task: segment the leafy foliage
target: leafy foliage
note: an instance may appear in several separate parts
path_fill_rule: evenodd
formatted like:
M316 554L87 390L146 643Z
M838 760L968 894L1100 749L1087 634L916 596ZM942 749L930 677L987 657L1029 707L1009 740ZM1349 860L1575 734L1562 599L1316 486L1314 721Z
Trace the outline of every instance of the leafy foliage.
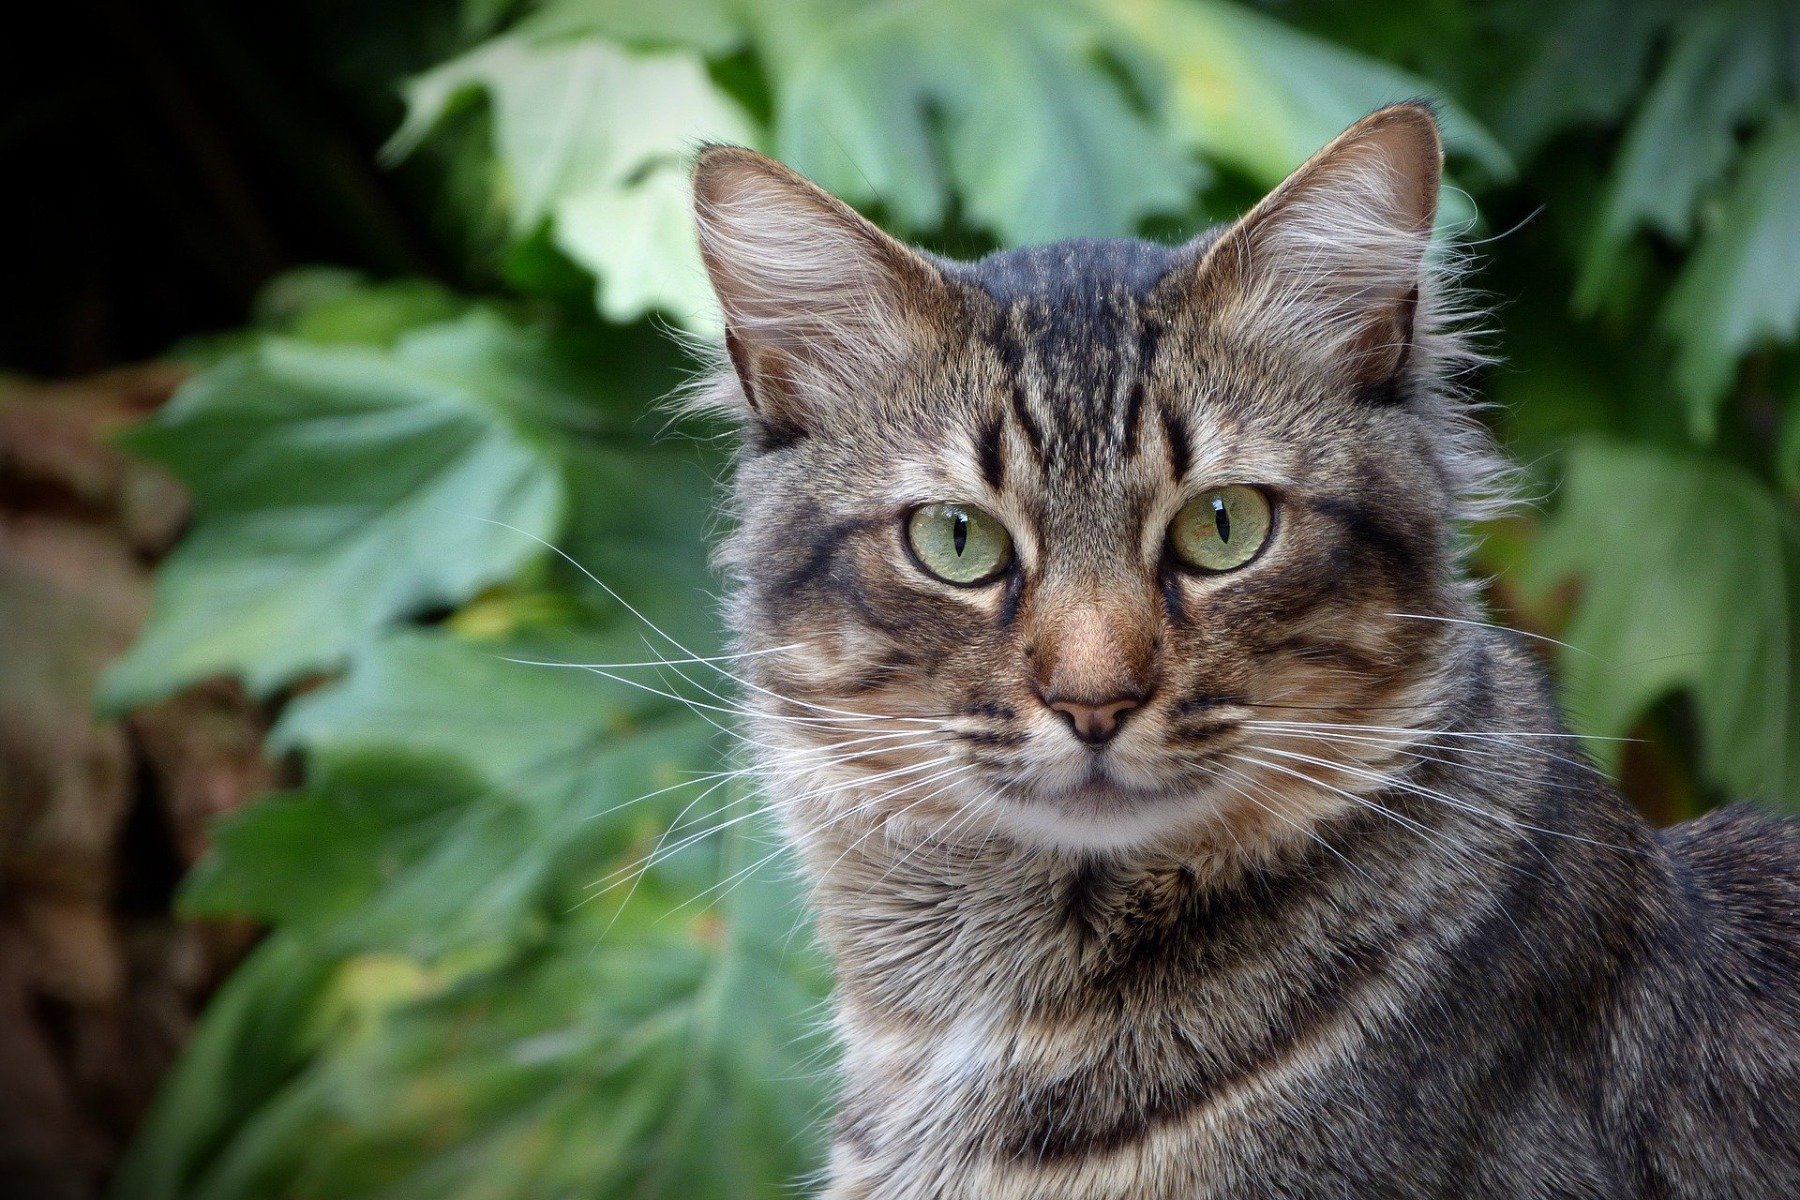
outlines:
M1718 405L1725 397L1738 362L1746 352L1770 343L1791 341L1800 326L1800 204L1791 187L1800 170L1800 106L1789 106L1759 134L1746 152L1737 179L1722 200L1717 226L1702 239L1669 299L1666 326L1682 345L1675 381L1689 404L1695 429L1705 436L1714 432Z
M862 203L879 202L907 227L927 230L941 223L958 197L972 222L1010 242L1125 232L1146 216L1183 209L1200 169L1165 139L1150 115L1135 110L1126 92L1099 67L1102 30L1082 9L1061 3L1031 7L991 0L857 5L839 0L791 0L760 8L754 33L773 67L775 151L831 189Z
M1587 729L1609 738L1628 735L1643 712L1670 693L1689 692L1700 718L1703 769L1730 793L1779 800L1800 809L1800 712L1794 635L1800 628L1800 525L1791 507L1739 467L1655 449L1583 442L1570 451L1562 516L1540 541L1533 566L1540 581L1583 575L1588 596L1564 634L1574 652L1565 659L1567 702ZM1753 622L1740 619L1745 605L1759 615ZM1620 495L1640 498L1630 507L1615 502ZM1641 535L1646 525L1659 531L1653 539Z
M490 252L461 290L314 270L276 281L251 330L188 348L204 369L173 407L130 439L189 483L199 510L191 533L162 571L151 629L108 678L112 704L140 704L208 674L231 673L284 707L269 748L301 764L301 782L226 823L183 894L189 912L255 916L274 931L218 997L119 1182L120 1197L774 1196L819 1161L823 1079L813 1011L827 984L799 926L799 901L729 757L730 696L704 556L719 455L704 441L658 438L654 404L683 368L648 313L700 331L712 324L685 212L685 161L699 140L726 139L768 148L904 232L959 251L1074 234L1181 233L1232 211L1371 106L1423 93L1441 100L1454 170L1502 241L1481 284L1506 299L1505 367L1489 377L1509 437L1554 500L1485 533L1497 602L1572 647L1560 659L1572 717L1584 732L1659 742L1691 807L1742 794L1800 807L1800 697L1795 694L1795 513L1800 139L1795 20L1784 6L1525 0L1502 11L1439 0L1398 24L1367 5L1213 0L815 0L483 3L464 12L471 44L401 85L408 112L389 149L414 159L451 144L482 168L492 222L473 212L468 236ZM1617 767L1637 743L1613 742L1600 755Z
M493 112L498 198L518 239L548 222L554 244L597 277L601 312L622 321L658 307L689 327L708 329L715 323L686 215L685 162L698 143L716 140L763 146L852 202L877 207L904 229L926 235L955 217L1007 243L1132 233L1149 216L1187 217L1212 159L1269 186L1352 120L1376 105L1430 92L1425 82L1230 4L1145 0L1124 4L1003 0L783 0L742 7L702 2L657 23L616 5L556 0L506 34L410 82L409 116L389 150L408 153L468 94L484 95ZM1509 169L1505 151L1454 105L1446 105L1448 140L1497 175ZM704 55L728 53L768 63L768 75L740 98L707 72Z
M390 148L402 155L440 122L454 101L471 90L485 93L494 111L495 151L504 169L506 205L514 237L522 238L549 221L558 248L602 280L596 303L608 318L627 321L658 307L690 318L707 309L704 281L685 210L687 161L699 139L743 143L753 139L748 117L709 79L702 59L686 51L638 52L601 38L546 41L520 34L495 39L409 83L409 116Z
M132 448L162 462L188 485L207 518L183 543L160 574L156 614L141 642L111 675L110 698L127 705L211 674L233 672L264 693L305 673L338 665L356 642L388 620L435 605L455 604L517 571L533 548L515 529L540 539L556 527L564 498L555 465L533 444L517 394L483 394L481 369L491 355L510 333L479 315L406 334L387 352L295 344L272 338L214 367L181 392L158 423L134 434Z
M1348 114L1364 114L1385 104L1422 96L1438 101L1446 143L1498 179L1511 174L1511 158L1491 134L1434 86L1419 77L1315 38L1253 10L1229 3L1180 3L1164 1L1109 5L1121 26L1132 36L1137 52L1159 64L1173 122L1172 133L1183 145L1239 170L1264 187L1279 179L1344 129Z

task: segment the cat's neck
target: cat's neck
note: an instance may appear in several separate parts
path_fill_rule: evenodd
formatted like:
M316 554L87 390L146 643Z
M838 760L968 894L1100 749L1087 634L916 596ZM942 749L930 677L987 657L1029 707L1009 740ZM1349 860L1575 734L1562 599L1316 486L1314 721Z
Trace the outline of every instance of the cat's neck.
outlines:
M965 842L878 836L808 846L820 933L836 965L843 1003L886 1022L923 1021L937 1027L1000 1010L1014 1013L1088 1003L1117 983L1122 967L1137 958L1159 959L1166 973L1200 969L1201 947L1239 939L1265 953L1282 953L1285 942L1318 934L1317 921L1297 919L1302 910L1354 911L1418 885L1420 858L1396 844L1395 828L1372 816L1348 819L1318 839L1288 841L1253 853L1200 838L1151 850L1090 855L1031 847L993 837ZM1275 920L1281 912L1297 918L1290 929Z
M1158 1175L1157 1148L1141 1134L1206 1096L1225 1111L1277 1078L1355 1053L1370 1017L1409 1003L1408 981L1430 974L1442 942L1486 921L1502 900L1473 898L1465 875L1425 868L1385 821L1355 817L1328 831L1332 853L1315 844L1235 873L1170 854L1085 857L990 843L966 847L870 841L815 865L819 931L836 963L843 1077L839 1132L844 1179L872 1179L892 1163L1033 1161L1049 1173L1117 1145L1144 1161L1126 1174ZM922 1185L893 1195L937 1194ZM1041 1194L1071 1194L1047 1182Z

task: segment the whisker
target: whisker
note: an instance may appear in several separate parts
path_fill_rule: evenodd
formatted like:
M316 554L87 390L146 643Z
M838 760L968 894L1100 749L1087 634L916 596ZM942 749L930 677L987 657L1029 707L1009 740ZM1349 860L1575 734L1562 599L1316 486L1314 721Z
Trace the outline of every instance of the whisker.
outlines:
M539 544L566 562L655 634L689 658L700 659L709 657L698 654L652 621L622 595L568 553L545 538L515 525L492 518L472 517L471 519L507 529ZM743 687L789 703L825 712L840 711L782 695L712 664L708 664L719 674Z
M1401 789L1424 798L1435 800L1472 815L1497 822L1509 828L1562 838L1604 849L1625 851L1629 848L1597 841L1577 835L1536 826L1483 808L1397 776L1387 775L1364 768L1332 762L1294 752L1259 746L1258 751L1349 773L1376 782Z
M1399 740L1346 731L1356 728L1329 723L1312 724L1295 722L1285 723L1246 721L1245 726L1266 729L1287 736L1303 737L1388 748L1400 753L1446 765L1510 778L1512 774L1479 767L1454 759L1425 754L1415 749L1421 740ZM1572 767L1605 779L1605 773L1588 761L1555 754L1540 745L1512 744L1514 751ZM1454 745L1440 748L1462 755L1475 756L1490 760L1505 761L1510 757L1504 750L1486 748L1479 745ZM1422 741L1430 744L1437 735L1427 732ZM1413 731L1394 729L1393 733L1410 737Z
M684 657L669 659L655 659L633 662L620 662L582 663L554 660L505 659L511 662L541 666L618 670L630 668L650 668L680 665L703 665L784 652L805 647L806 643L791 643L787 645L721 655Z
M1510 633L1551 645L1592 658L1596 657L1591 652L1547 636L1509 626L1469 619L1400 612L1387 612L1381 615L1397 618L1444 623L1490 630L1495 632Z
M499 660L518 665L548 667L563 667L585 671L635 689L693 708L699 708L732 716L774 720L799 725L815 725L829 727L852 727L856 724L879 721L899 721L933 723L927 718L898 717L876 713L858 713L854 721L841 717L801 717L761 712L728 704L713 704L666 689L593 665L529 659L498 655Z
M752 871L765 865L781 855L786 848L780 848L728 878L712 885L702 892L676 906L670 913L676 912L718 890L722 896L733 886ZM903 813L946 790L954 785L952 781L925 797L922 797L903 806ZM827 827L843 819L845 815L840 815L827 823ZM878 798L876 802L890 798L894 793ZM869 805L858 805L858 811L866 810ZM909 786L924 786L923 783ZM950 772L954 776L958 772ZM865 832L864 837L869 835Z
M1331 723L1330 727L1363 732L1376 732L1480 740L1506 740L1515 738L1557 740L1594 741L1621 743L1637 742L1642 739L1560 732L1510 730L1490 731L1467 731L1354 724ZM1245 721L1246 725L1277 727L1289 725L1316 729L1322 723L1263 721Z
M699 830L666 847L660 838L655 849L641 861L622 867L588 885L589 890L603 891L617 884L626 874L634 874L638 878L682 850L762 811L765 806L759 803L754 811L731 819L723 824ZM937 767L952 760L950 756L926 760L874 776L861 782L871 783ZM922 786L938 776L933 776L923 780L905 784L866 803L878 803L912 786ZM827 793L822 789L815 792L784 798L783 803L794 803L816 798ZM708 795L729 781L723 780L707 790ZM733 802L733 804L756 799L753 794ZM665 831L664 837L673 832L675 824Z
M1477 853L1474 847L1463 846L1444 838L1420 823L1383 805L1369 797L1359 795L1278 763L1273 763L1245 754L1233 753L1235 759L1286 775L1299 781L1332 793L1356 805L1379 813L1431 843L1464 857ZM1459 866L1468 871L1471 878L1479 881L1482 877L1471 868L1467 862L1460 862Z
M1215 769L1229 775L1230 779L1224 781L1233 792L1250 802L1266 813L1281 820L1309 836L1314 841L1372 884L1376 881L1362 868L1335 847L1310 825L1280 811L1279 807L1263 803L1250 791L1258 781L1220 762ZM1237 780L1242 786L1233 784L1230 780Z

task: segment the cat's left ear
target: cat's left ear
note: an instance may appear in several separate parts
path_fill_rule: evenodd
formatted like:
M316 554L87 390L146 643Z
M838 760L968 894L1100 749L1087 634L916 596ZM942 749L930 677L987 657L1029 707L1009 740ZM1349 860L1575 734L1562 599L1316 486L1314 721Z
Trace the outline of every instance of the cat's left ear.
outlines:
M1436 117L1423 103L1403 103L1384 108L1357 123L1308 160L1226 232L1197 252L1198 262L1186 281L1188 294L1214 328L1229 335L1295 348L1345 371L1353 385L1375 389L1394 380L1407 365L1414 337L1422 270L1434 223L1442 166L1442 149Z

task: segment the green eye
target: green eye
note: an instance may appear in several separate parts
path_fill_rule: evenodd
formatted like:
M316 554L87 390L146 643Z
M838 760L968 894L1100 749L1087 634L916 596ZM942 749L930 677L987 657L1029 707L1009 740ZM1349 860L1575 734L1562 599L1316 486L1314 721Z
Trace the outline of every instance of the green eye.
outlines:
M1170 541L1177 555L1185 564L1203 571L1219 572L1237 569L1252 560L1268 539L1273 525L1271 503L1261 491L1247 486L1227 486L1204 493L1185 504L1170 527Z
M989 581L1003 571L1011 560L1011 541L1003 525L994 517L974 507L951 504L930 504L915 510L908 521L907 536L914 554L929 572L945 581L961 585L972 585Z

